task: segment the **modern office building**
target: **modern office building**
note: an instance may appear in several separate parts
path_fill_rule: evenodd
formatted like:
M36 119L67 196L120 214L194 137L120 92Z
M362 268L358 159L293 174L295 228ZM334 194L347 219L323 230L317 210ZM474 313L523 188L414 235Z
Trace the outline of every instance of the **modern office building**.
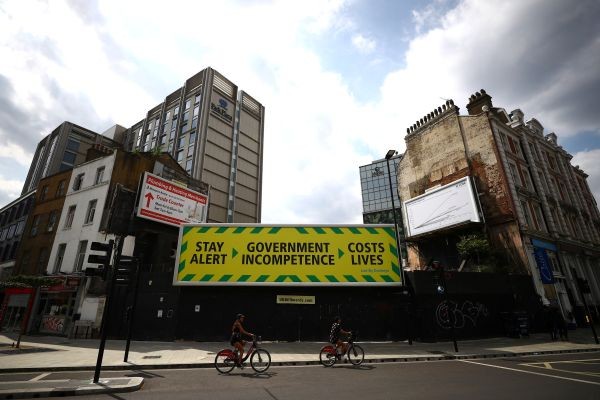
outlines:
M482 89L470 97L467 107L468 115L459 115L459 109L451 100L431 112L407 129L405 154L399 165L398 184L402 200L419 199L421 210L414 208L410 218L404 219L409 245L409 267L423 270L431 260L438 260L448 268L460 269L465 259L460 256L456 246L462 236L475 233L485 235L493 249L501 250L505 263L511 270L528 273L542 302L560 307L564 315L576 310L583 321L583 296L587 296L588 304L600 305L600 211L586 181L587 175L577 166L571 165L572 156L560 146L554 133L545 134L542 124L533 118L526 122L520 109L509 112L492 104L492 98ZM582 293L579 280L586 279L590 287L589 293ZM453 184L457 190L450 190Z
M108 147L118 147L121 135L125 128L116 125L103 134L99 134L70 122L65 121L39 142L23 187L22 194L28 193L36 188L40 179L72 168L85 160L87 151L92 145L99 144Z
M265 110L261 104L214 69L206 68L184 82L183 86L167 96L163 102L148 111L145 118L126 131L124 145L126 150L143 152L166 151L194 178L210 185L210 194L208 222L260 223L261 219L261 204L264 124Z
M389 223L394 223L392 211L392 193L394 197L393 203L397 211L397 216L401 218L401 201L398 195L398 190L396 177L398 164L402 158L402 154L393 156L389 161L390 169L392 169L391 193L388 167L385 159L377 160L369 164L359 167L362 194L363 214L363 222L366 224Z
M403 154L398 154L389 159L389 166L391 170L391 190L390 187L390 177L388 169L388 164L386 159L375 160L370 164L359 167L361 186L363 210L363 223L368 224L391 224L398 223L398 233L400 237L400 244L403 262L405 264L406 254L406 247L404 238L401 207L402 203L399 194L396 177L399 163L402 158ZM396 216L395 221L393 211L394 209ZM394 197L392 202L392 194Z

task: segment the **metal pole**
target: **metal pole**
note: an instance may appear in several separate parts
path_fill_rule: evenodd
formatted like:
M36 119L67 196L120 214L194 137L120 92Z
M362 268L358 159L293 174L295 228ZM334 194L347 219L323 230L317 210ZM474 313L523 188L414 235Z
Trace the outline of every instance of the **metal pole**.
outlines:
M450 308L451 304L450 304L447 286L446 284L445 273L443 266L440 266L440 277L442 285L444 289L444 299L447 305L449 322L450 323L451 333L453 343L455 352L459 352L458 348L455 331L455 326L454 328L455 323L454 314Z
M109 265L105 267L108 268L107 283L107 294L101 324L101 338L95 370L93 382L98 384L100 374L107 335L108 327L108 316L110 312L111 300L114 288L116 286L114 280L116 276L114 272L114 268ZM113 266L119 261L121 250L122 252L123 240L118 240L117 249L113 259ZM111 240L109 243L115 242Z
M392 204L392 209L394 224L394 229L397 248L398 267L399 267L403 285L406 286L405 276L401 260L401 251L399 235L398 230L398 224L396 215L396 211L394 197L394 193L391 178L391 171L389 162L389 158L386 157L386 161L388 172L388 179ZM409 345L412 345L412 335L410 315L410 310L407 316L408 337ZM409 291L410 300L412 304L412 296Z
M580 280L578 273L576 269L572 268L571 270L573 275L575 279L575 285L582 300L584 307L585 314L586 318L586 323L587 321L590 325L596 344L600 344L594 325L594 322L591 314L589 311L585 298L585 294L581 287Z
M135 313L137 302L137 296L139 287L141 272L140 274L140 270L139 259L136 264L136 273L134 290L133 295L133 302L129 317L128 325L127 338L124 358L124 362L128 362L128 356L129 352L134 320Z

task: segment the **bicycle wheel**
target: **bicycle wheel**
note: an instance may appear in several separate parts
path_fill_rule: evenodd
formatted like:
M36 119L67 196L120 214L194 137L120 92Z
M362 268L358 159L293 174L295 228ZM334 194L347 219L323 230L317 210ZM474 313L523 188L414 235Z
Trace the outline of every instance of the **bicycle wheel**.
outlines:
M265 372L270 366L271 362L271 358L270 354L267 350L263 349L256 349L250 358L250 362L251 366L255 372L260 373Z
M231 372L234 368L236 364L235 361L235 354L230 350L221 350L216 355L214 364L216 369L221 373L225 374Z
M364 350L358 345L354 344L348 348L348 352L347 354L349 362L354 365L359 365L363 362L364 358Z
M330 367L334 365L336 361L335 351L334 350L332 346L324 346L320 351L319 356L319 360L322 365L326 367Z

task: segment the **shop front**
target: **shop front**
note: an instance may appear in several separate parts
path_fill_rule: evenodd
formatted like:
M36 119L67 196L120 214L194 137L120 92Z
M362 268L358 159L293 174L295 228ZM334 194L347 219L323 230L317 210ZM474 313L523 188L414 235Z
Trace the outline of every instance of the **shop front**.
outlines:
M67 335L73 320L76 300L78 289L82 279L78 276L59 276L55 278L61 283L47 287L42 287L40 290L38 306L33 323L33 330L41 333L57 335Z
M4 332L17 332L21 330L27 316L32 303L32 298L34 294L34 288L7 288L5 291L5 295L1 306L0 307L0 330Z

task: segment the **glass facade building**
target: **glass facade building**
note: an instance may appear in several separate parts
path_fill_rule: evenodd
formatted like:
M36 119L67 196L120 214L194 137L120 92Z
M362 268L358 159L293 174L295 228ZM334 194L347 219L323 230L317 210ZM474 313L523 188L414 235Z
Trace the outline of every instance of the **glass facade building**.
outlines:
M370 164L359 167L360 171L363 211L363 221L365 216L375 212L388 211L392 210L392 199L389 184L388 170L386 160L384 159L374 161ZM398 193L396 173L398 164L403 155L398 155L391 158L389 162L392 173L391 179L394 198L394 204L397 209L401 209L401 202ZM384 223L393 223L393 218L390 213L391 220Z

